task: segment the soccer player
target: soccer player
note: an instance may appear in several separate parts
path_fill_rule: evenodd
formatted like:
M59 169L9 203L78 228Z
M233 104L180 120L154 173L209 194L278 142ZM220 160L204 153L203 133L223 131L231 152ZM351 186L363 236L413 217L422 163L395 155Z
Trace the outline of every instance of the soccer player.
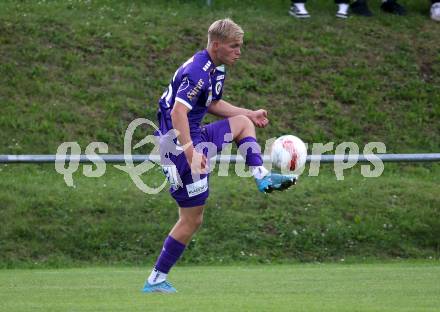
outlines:
M255 127L265 127L268 123L267 113L264 109L250 110L235 106L222 99L223 88L226 74L224 65L231 66L240 58L244 32L236 23L229 19L217 20L209 27L207 48L197 53L178 68L159 102L158 118L160 126L159 146L163 168L170 184L170 192L179 207L179 218L166 239L161 252L154 267L143 288L143 293L158 292L172 293L177 291L167 280L167 274L179 258L202 222L204 208L209 192L208 180L209 174L209 159L221 150L224 145L234 140L250 169L260 192L270 192L274 190L284 190L297 182L295 176L272 173L265 169L261 155L261 149L256 139ZM210 113L225 119L204 126L200 124L206 113Z
M405 15L406 13L406 9L395 0L382 0L381 9L382 11L393 14L398 15ZM350 8L353 14L370 17L371 16L373 16L373 14L370 10L367 3L367 0L355 0L350 6Z
M350 6L350 0L335 0L335 3L339 6L335 17L344 18L348 18L348 12L349 6L352 13L358 15L367 16L371 16L373 15L369 8L368 9L367 0L355 0ZM290 15L299 18L309 18L310 16L305 6L306 0L291 0L291 6L289 12ZM397 2L397 0L382 0L381 9L385 12L394 14L399 15L405 15L406 11L404 7Z
M297 18L309 18L310 16L305 6L306 0L291 0L291 6L289 10L289 14ZM336 13L336 17L340 18L344 18L343 19L348 17L349 1L350 0L335 0L335 4L337 4L338 8L337 12Z

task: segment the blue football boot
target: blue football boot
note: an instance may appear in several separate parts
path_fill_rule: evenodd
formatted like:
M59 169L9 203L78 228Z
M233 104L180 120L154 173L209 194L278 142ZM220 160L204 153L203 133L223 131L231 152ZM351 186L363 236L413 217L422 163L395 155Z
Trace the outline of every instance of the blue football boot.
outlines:
M260 179L256 179L257 188L260 192L269 193L275 190L278 191L282 191L287 189L291 186L296 184L297 179L297 175L284 175L271 172L267 175Z
M147 293L152 293L156 292L161 293L176 293L177 291L172 285L172 284L167 281L164 281L160 283L152 285L147 282L149 281L146 281L144 286L142 290L142 292Z

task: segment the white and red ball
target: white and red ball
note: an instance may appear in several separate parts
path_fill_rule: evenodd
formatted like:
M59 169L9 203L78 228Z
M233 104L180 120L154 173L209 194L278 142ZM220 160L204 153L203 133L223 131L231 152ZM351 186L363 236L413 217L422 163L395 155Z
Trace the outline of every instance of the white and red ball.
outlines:
M271 151L271 156L272 164L283 172L289 172L300 173L306 162L307 154L307 148L304 142L299 138L293 135L283 135L275 140L272 146Z

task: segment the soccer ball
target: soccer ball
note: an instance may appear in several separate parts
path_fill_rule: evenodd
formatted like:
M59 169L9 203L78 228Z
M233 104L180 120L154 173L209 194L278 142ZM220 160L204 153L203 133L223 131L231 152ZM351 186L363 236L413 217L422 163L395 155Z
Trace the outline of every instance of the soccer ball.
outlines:
M307 148L303 141L297 137L292 135L283 135L275 140L272 146L271 151L271 158L272 164L283 172L288 172L301 173L301 169L305 164L307 156Z

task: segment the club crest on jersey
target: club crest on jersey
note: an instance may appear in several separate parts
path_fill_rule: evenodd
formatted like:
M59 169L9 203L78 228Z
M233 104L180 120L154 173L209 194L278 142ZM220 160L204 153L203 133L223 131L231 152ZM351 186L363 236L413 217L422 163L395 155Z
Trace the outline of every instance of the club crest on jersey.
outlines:
M204 84L204 83L203 79L199 79L196 86L191 90L187 93L187 96L190 101L191 100L200 92Z
M220 94L222 88L222 84L219 80L219 82L217 82L215 86L215 90L217 95Z

